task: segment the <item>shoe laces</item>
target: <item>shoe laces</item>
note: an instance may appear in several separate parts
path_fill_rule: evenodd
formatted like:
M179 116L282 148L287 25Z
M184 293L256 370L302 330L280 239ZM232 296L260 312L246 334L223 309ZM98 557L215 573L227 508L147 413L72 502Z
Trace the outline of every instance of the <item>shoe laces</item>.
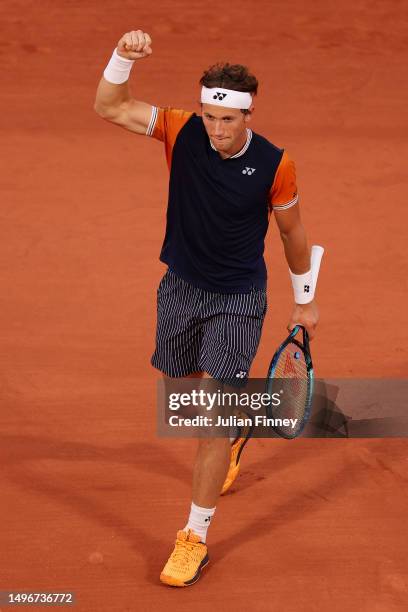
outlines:
M190 560L190 553L195 549L197 545L193 543L187 541L177 540L177 544L175 549L172 555L172 560L180 566L184 566L188 564Z

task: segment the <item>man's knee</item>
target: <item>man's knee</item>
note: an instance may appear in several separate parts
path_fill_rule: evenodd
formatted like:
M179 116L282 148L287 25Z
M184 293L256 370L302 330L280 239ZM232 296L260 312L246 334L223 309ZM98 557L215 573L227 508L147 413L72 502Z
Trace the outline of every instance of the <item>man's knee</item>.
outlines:
M229 437L222 437L218 436L216 437L205 437L199 438L198 443L199 449L204 451L209 450L221 449L226 446L230 447L230 442Z

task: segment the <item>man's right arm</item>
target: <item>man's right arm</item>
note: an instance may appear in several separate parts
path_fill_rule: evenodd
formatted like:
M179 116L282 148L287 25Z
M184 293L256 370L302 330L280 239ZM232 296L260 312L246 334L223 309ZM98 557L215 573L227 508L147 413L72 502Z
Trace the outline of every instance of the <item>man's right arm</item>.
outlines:
M138 134L145 134L150 122L152 111L152 105L137 100L132 97L129 90L128 81L129 74L134 60L145 58L152 54L150 35L140 30L125 33L120 40L109 64L98 86L94 108L101 117L122 127Z

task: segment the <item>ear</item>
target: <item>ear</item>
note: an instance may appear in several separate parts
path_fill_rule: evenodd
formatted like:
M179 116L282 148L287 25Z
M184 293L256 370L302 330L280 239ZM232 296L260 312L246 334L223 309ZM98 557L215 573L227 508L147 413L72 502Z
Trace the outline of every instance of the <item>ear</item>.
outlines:
M255 109L255 106L252 104L248 110L251 112L249 113L244 115L244 119L246 123L247 122L251 121L252 116Z

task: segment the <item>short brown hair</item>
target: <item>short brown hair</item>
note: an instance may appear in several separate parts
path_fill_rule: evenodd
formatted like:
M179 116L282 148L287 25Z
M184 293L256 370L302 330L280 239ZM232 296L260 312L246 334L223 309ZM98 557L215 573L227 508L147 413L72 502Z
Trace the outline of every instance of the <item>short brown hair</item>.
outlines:
M256 77L250 73L248 67L240 64L234 64L219 62L209 67L203 74L199 82L203 86L210 88L216 87L220 87L237 91L248 92L255 96L258 90L258 81Z

